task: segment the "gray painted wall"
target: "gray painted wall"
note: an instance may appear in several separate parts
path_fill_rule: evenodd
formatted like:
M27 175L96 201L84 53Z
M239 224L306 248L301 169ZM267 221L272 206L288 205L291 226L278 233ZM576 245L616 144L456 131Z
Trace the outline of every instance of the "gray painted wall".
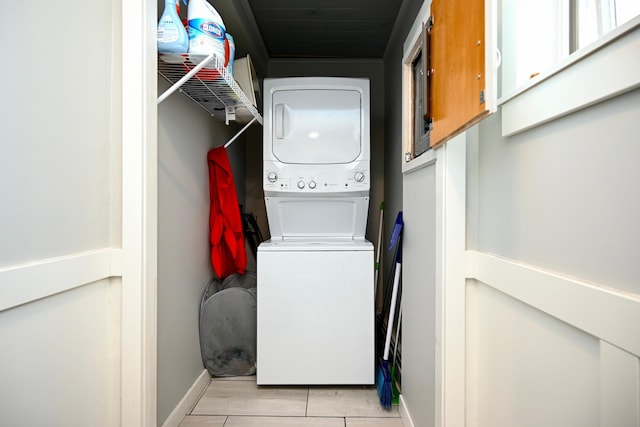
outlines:
M467 248L504 258L567 278L574 278L597 287L621 290L611 292L622 298L640 294L636 279L640 270L635 261L640 234L637 218L640 211L640 195L635 188L640 174L635 163L640 156L637 140L640 91L635 89L511 137L501 137L502 115L499 111L469 132L467 151ZM527 305L480 282L468 281L467 310L470 342L467 367L473 386L468 394L469 414L480 425L633 425L637 422L637 357L601 340L595 331L588 333L545 312L543 308ZM609 351L630 365L614 363L620 372L619 378L636 378L630 394L621 381L608 389ZM577 297L568 301L559 286L557 295L548 295L548 304L565 303L579 308L588 303ZM611 412L607 408L608 397L618 401L635 394L630 405ZM553 103L556 93L542 90L547 102ZM536 288L536 284L512 283L517 286ZM627 324L624 330L633 334L633 324ZM591 75L594 85L600 81L598 75ZM618 421L602 421L610 416ZM614 44L603 49L617 49ZM546 411L538 411L542 403Z
M640 193L636 184L640 181L640 170L637 165L640 154L638 140L640 109L640 91L636 90L510 138L500 137L501 117L499 113L481 123L479 129L477 194L468 194L478 200L478 224L468 232L478 235L478 242L469 242L480 250L502 256L585 280L640 294L638 279L640 266L637 262L637 249L640 245Z
M2 5L6 18L1 29L4 64L0 73L4 92L0 100L0 200L0 294L28 296L26 303L0 310L0 426L62 425L117 425L120 415L120 278L80 282L94 272L83 263L85 254L98 249L120 246L120 77L120 3L104 0L88 2L72 0L63 7L53 2L13 2ZM54 276L47 274L64 264L65 258L78 260L79 268L67 268ZM90 29L80 36L75 22L91 22ZM51 295L51 288L66 291Z
M55 32L49 37L42 37L42 29L47 27L51 19L58 20L57 11L44 6L34 11L22 4L14 4L7 13L20 18L4 24L3 35L21 34L19 43L3 42L3 54L20 64L2 70L4 94L0 102L0 126L2 130L0 166L4 184L0 188L3 206L0 212L1 235L0 258L5 265L109 246L110 232L111 195L108 190L111 185L111 137L117 134L118 128L112 128L113 83L112 73L115 66L111 60L112 40L111 1L103 0L81 10L94 22L95 32L103 35L81 38ZM63 60L55 51L69 50L71 58ZM27 18L29 25L25 27L17 23Z
M237 124L225 125L223 120L213 118L181 94L175 93L158 106L158 363L157 416L159 426L165 420L204 369L201 359L198 331L198 314L202 292L214 273L210 263L209 234L209 197L206 155L209 149L225 144L242 126ZM261 159L261 125L255 124L229 146L228 151L239 201L250 212L257 207L264 210L262 195L257 203L252 197L251 174L245 177L247 162L254 154L252 147L259 146ZM228 30L235 38L237 58L250 54L258 73L263 73L266 68L265 46L256 43L254 35L247 32L248 26L243 26L242 21L248 17L229 0L213 0L212 4L223 17ZM168 88L168 84L159 76L158 89L159 94ZM255 270L255 261L250 257L248 269ZM158 16L162 13L164 2L158 1ZM181 16L186 17L187 8L182 4Z
M180 93L174 93L158 106L158 339L157 416L159 426L166 419L204 369L201 358L198 330L198 316L202 292L214 273L210 262L209 227L209 197L207 155L208 149L225 144L242 126L237 124L225 125L223 120L211 116ZM220 0L211 2L221 14L236 43L238 58L251 51L257 69L266 68L259 48L249 44L250 37L244 33L237 11L228 0ZM233 142L228 151L240 204L245 204L245 172L248 142L256 139L245 135L255 135L255 129L261 129L260 125L253 125L248 131ZM158 95L170 86L158 76ZM158 2L158 14L162 13L164 2ZM186 7L182 5L181 16L186 17ZM256 269L251 259L249 269Z
M223 121L212 117L180 93L174 93L158 106L158 344L157 411L159 425L163 422L204 369L201 358L198 331L198 316L202 292L214 273L211 265L209 245L209 193L207 157L208 149L222 145L240 129L238 125L226 126ZM244 137L239 137L228 149L240 204L244 199ZM169 85L159 77L159 94Z
M385 94L384 113L384 136L385 142L383 150L384 168L385 234L388 243L396 215L402 208L403 201L402 166L402 72L403 43L423 2L419 0L403 1L393 32L386 49L384 59L384 90ZM384 264L384 278L388 277L393 265L392 257L386 257Z
M636 164L640 156L637 138L640 109L640 90L636 89L570 115L508 138L501 137L501 116L499 112L477 126L477 144L468 148L467 229L467 248L509 259L564 277L574 278L601 288L617 289L634 299L640 293L637 278L640 273L637 256L640 239L640 193L637 189L640 173ZM512 425L637 425L637 357L539 309L528 305L479 282L469 281L469 289L474 289L469 325L473 327L469 369L477 375L475 387L470 394L471 410L479 426ZM622 380L610 387L609 350L624 363L614 362L619 378L636 378L628 391ZM609 413L607 398L622 402L629 395L632 402ZM549 295L549 304L567 302L559 290L557 295ZM579 308L584 301L577 299L569 302ZM635 326L629 322L624 328L631 334Z
M437 188L436 168L435 164L405 174L403 191L404 197L403 210L405 225L403 235L402 282L402 371L402 396L416 426L432 426L435 419L436 365L435 357L436 317L436 288L437 284L436 265L437 220L436 213L436 198Z
M402 177L402 68L403 44L423 1L404 1L394 31L385 53L385 102L384 193L386 214L385 225L385 236L389 236L392 230L396 214L403 209L405 225L403 233L402 296L403 315L402 322L402 396L416 426L431 426L435 417L435 306L436 272L436 181L434 165L420 169ZM384 278L390 277L395 262L388 253L384 265Z

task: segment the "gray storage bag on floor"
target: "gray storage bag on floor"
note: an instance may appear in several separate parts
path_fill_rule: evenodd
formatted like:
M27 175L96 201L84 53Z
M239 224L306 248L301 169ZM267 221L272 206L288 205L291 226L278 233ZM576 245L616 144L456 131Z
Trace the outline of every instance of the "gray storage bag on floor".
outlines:
M200 317L200 343L203 362L205 367L211 375L219 377L253 375L256 371L256 330L257 326L256 301L256 277L255 273L248 272L242 275L231 275L221 282L217 279L212 280L206 288L201 302Z

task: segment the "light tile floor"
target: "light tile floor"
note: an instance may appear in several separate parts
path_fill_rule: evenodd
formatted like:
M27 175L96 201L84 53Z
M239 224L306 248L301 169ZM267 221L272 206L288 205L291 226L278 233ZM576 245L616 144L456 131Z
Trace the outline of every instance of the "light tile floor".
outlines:
M192 410L183 420L179 427L287 427L291 426L312 427L403 427L397 407L393 407L389 412L380 406L376 387L348 386L329 387L321 386L257 386L255 376L223 379L214 378Z

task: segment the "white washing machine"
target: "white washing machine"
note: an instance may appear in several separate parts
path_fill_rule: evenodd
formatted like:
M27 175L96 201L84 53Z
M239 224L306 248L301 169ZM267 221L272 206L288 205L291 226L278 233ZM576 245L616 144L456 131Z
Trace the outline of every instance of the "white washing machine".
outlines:
M263 186L271 239L257 247L257 383L261 385L290 384L373 384L375 376L374 256L372 243L365 239L370 187L369 152L369 82L365 79L339 78L287 78L264 80L264 169Z
M374 324L373 247L370 242L313 242L272 242L262 245L258 254L259 275L258 284L257 384L372 384L374 377Z

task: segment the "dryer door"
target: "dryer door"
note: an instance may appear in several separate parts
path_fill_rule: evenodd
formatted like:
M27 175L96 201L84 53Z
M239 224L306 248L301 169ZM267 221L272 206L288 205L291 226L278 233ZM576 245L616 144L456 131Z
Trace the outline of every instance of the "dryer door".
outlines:
M356 90L324 89L303 89L301 90L278 90L273 93L272 100L272 153L281 163L305 164L323 164L350 163L357 159L362 150L362 125L361 93Z

